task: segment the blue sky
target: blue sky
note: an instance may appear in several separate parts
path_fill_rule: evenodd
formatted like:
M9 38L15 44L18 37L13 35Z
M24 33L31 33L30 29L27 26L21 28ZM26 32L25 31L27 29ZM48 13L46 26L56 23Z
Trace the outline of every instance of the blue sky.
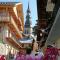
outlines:
M26 12L28 5L28 1L29 1L29 5L31 13L31 15L32 27L36 24L36 20L38 19L37 16L37 11L36 0L4 0L0 0L0 2L22 2L23 6L24 19L25 22L26 18Z
M32 25L33 27L36 23L37 17L37 11L36 0L29 0L29 5L31 13L31 17ZM24 20L26 16L26 12L28 5L28 0L21 0L23 4L23 9L24 7L23 11L24 9Z

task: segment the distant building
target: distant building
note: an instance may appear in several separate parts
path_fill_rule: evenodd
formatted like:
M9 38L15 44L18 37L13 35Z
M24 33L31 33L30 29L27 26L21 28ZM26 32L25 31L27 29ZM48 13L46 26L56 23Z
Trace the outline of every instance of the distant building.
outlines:
M24 33L25 37L22 39L18 41L22 44L23 49L24 48L25 48L32 45L33 38L32 35L32 24L30 14L31 12L29 7L29 3L28 2L28 7L27 12L26 19L24 27Z
M30 15L31 12L29 7L29 3L28 2L28 7L27 12L26 19L24 27L24 34L31 36L32 34L32 23Z

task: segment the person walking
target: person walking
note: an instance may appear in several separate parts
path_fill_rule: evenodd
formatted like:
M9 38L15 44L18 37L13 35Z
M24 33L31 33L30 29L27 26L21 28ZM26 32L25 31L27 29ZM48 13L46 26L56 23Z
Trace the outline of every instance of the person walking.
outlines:
M0 60L6 60L5 56L3 55L1 55L0 58Z
M25 60L25 56L21 50L20 53L19 51L16 57L15 60Z
M48 45L46 51L45 50L44 60L57 60L58 53L58 49L50 45Z
M31 47L27 47L26 52L26 59L24 60L34 60L31 55L32 50Z
M39 50L35 55L35 60L43 60L44 55L41 49L39 49Z

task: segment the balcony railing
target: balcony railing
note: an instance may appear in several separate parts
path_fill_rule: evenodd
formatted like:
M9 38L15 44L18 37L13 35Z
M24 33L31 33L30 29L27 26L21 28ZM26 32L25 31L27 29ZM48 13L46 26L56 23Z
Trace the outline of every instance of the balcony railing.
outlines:
M13 39L15 42L17 40L16 36L14 34L10 33L10 36L7 36Z
M10 17L8 16L0 16L0 21L9 21L10 19Z
M14 27L16 30L18 34L18 36L19 34L21 38L22 36L20 32L20 30L19 30L17 25L11 15L11 22L14 26Z
M14 34L10 32L10 35L6 38L11 38L15 43L16 41L16 45L17 43L20 47L21 46L17 41L17 39L15 35Z

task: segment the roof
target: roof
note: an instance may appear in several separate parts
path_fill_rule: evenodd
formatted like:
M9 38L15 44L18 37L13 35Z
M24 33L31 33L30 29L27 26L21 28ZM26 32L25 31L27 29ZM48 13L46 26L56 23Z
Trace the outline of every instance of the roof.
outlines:
M16 3L20 3L18 2L0 2L0 5L15 5Z
M33 38L30 38L26 37L24 38L19 40L20 43L32 43L33 42Z

